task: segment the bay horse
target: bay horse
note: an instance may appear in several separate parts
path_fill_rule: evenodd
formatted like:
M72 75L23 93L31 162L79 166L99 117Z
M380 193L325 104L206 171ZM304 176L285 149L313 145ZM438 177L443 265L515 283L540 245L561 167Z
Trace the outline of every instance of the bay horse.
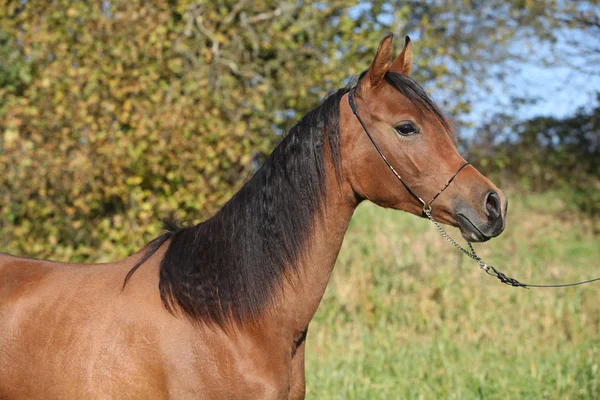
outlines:
M450 125L425 91L410 77L412 50L408 36L399 57L392 58L392 35L384 37L368 70L361 75L354 90L347 87L333 93L294 126L252 178L213 217L192 227L168 226L168 231L128 258L112 263L94 265L61 263L0 254L0 399L300 399L305 394L304 361L306 331L323 295L354 210L362 200L423 216L423 207L411 192L430 199L451 177L455 179L431 206L435 220L458 227L468 241L484 241L500 234L504 230L507 200L503 193L460 156L454 144ZM404 186L393 175L401 173ZM384 155L391 168L381 160Z

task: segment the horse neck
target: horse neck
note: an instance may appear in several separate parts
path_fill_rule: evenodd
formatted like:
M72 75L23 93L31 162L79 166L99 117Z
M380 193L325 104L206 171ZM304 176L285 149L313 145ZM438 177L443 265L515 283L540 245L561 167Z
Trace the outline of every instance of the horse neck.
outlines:
M298 273L285 281L282 290L275 300L275 312L269 314L279 326L287 328L293 332L305 330L315 313L325 292L328 283L349 224L354 211L358 203L351 189L339 184L333 172L327 175L327 187L336 189L328 190L323 203L321 213L315 216L315 222L312 229L307 238L307 246L298 263ZM332 165L329 171L334 170Z

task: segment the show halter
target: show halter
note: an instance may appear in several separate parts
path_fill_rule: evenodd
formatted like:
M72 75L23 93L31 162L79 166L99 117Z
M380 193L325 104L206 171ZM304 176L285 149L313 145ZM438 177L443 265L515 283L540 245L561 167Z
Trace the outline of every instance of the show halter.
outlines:
M496 277L503 283L511 286L527 288L532 287L562 287L575 286L596 281L600 281L600 278L565 284L550 284L546 285L540 284L532 284L522 283L515 279L508 276L492 266L484 262L476 253L471 242L467 241L469 250L465 249L450 236L433 217L431 211L431 205L438 197L452 182L463 169L471 164L467 161L457 170L443 187L429 202L425 202L403 179L387 159L375 141L358 112L354 97L356 86L348 92L348 99L350 107L356 117L373 145L383 160L396 177L414 198L418 200L423 206L423 211L426 216L436 227L442 236L446 238L451 244L474 261L489 275Z

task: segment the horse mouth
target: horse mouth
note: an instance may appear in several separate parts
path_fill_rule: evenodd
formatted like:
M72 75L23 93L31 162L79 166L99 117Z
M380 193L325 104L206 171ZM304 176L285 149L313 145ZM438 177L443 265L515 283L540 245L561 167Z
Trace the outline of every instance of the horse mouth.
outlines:
M457 218L460 228L461 234L465 240L472 242L484 242L489 240L493 237L485 234L467 217L463 213L458 213Z

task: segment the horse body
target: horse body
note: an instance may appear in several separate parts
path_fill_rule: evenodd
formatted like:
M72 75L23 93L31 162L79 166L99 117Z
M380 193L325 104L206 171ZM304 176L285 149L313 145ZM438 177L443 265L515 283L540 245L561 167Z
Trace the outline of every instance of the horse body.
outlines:
M348 89L342 89L326 99L322 105L305 116L276 149L256 175L213 217L193 227L174 229L129 258L113 263L92 265L59 263L0 254L0 399L193 399L297 399L305 397L304 358L306 331L324 293L353 212L364 199L422 216L422 207L403 187L399 187L368 141L348 104ZM415 189L430 199L464 161L458 154L448 134L446 122L419 86L404 75L410 72L410 48L408 40L400 56L391 64L391 37L385 37L367 74L360 79L356 95L364 118L392 164L412 166L401 171ZM499 190L471 166L462 172L436 203L432 213L438 221L461 227L463 236L483 241L499 234L504 227L506 200ZM429 133L411 138L407 134L421 131Z
M123 293L120 297L118 281L128 261L113 264L95 265L62 264L44 261L3 256L0 260L0 325L3 334L0 343L0 374L4 379L0 380L0 393L7 394L7 398L78 398L85 398L96 385L102 385L107 393L124 382L134 386L139 378L133 375L145 365L153 365L155 360L149 359L157 356L151 352L144 351L144 347L156 343L156 337L150 329L144 341L132 334L132 324L144 325L153 323L145 317L150 305L142 303L133 293ZM161 312L154 315L157 321L161 319ZM153 380L153 385L160 384L161 379Z
M5 255L0 256L0 325L2 336L0 344L0 398L31 399L66 398L72 399L113 398L201 398L282 398L288 395L292 352L276 355L277 338L268 337L257 327L225 334L208 326L198 326L185 319L175 317L166 311L156 290L148 290L158 286L158 264L150 260L134 281L121 292L123 279L140 254L117 263L92 265L66 264L21 258Z
M304 340L308 325L317 308L326 286L355 206L337 198L324 211L329 216L316 224L309 240L315 244L306 253L298 274L289 278L276 296L268 313L259 320L246 322L243 326L229 325L225 331L214 325L195 322L167 312L158 293L160 259L169 243L165 243L144 265L122 290L123 279L147 249L119 262L103 264L70 264L0 255L0 377L0 399L98 399L102 398L121 399L199 398L208 399L295 399L304 397Z

